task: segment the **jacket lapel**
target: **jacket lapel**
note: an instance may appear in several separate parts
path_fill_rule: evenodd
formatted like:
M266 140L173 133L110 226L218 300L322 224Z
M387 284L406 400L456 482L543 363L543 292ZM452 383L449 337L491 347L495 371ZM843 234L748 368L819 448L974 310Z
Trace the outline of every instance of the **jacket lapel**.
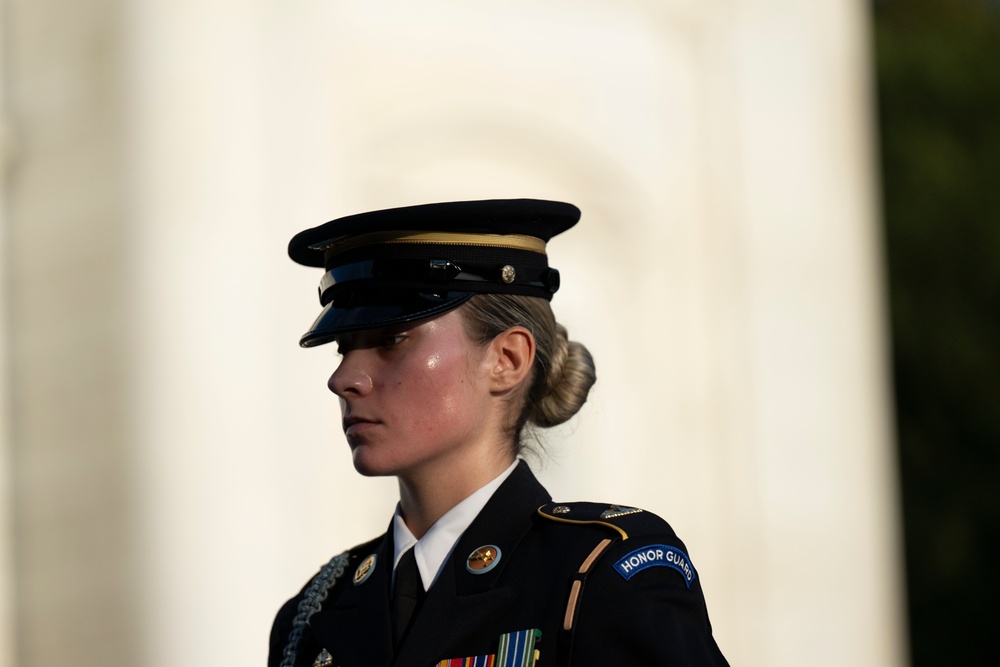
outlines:
M388 667L395 665L430 667L442 659L464 657L452 654L452 647L481 641L485 644L496 640L500 632L519 628L508 628L496 632L497 636L483 636L483 628L492 626L491 620L505 615L515 601L514 590L503 582L502 575L518 544L531 527L536 509L551 499L523 460L504 482L458 541L439 577L428 593L399 655L393 657L389 597L393 549L391 528L375 547L376 569L362 584L354 586L352 569L336 584L342 590L330 596L332 601L314 614L308 625L320 643L333 656L333 664L345 667ZM466 568L468 555L485 544L499 547L501 554L496 566L484 574L470 574ZM363 560L369 554L359 554Z
M357 586L353 582L354 570L347 571L342 580L337 583L343 589L336 595L330 594L334 604L327 604L310 619L309 626L322 647L326 648L333 658L333 664L345 667L390 667L392 660L392 644L389 599L392 565L393 548L390 529L373 551L376 557L375 569L368 578ZM369 554L360 554L363 560Z
M401 665L431 666L442 659L466 657L451 654L451 647L469 643L482 633L482 628L490 626L489 620L504 616L515 600L514 590L503 583L502 575L518 544L531 527L535 510L551 499L536 479L525 462L521 461L518 466L504 482L458 541L437 581L430 590L395 663ZM486 544L500 548L500 558L495 567L482 574L472 574L466 569L467 559L472 552ZM488 637L482 641L493 641L497 637Z

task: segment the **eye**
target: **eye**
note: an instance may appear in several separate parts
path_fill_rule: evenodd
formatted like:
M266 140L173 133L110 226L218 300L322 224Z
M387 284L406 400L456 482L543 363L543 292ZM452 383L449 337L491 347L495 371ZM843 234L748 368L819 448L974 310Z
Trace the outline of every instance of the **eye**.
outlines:
M380 340L379 346L384 349L391 349L397 346L405 340L406 336L401 334L397 334L393 335L387 335Z

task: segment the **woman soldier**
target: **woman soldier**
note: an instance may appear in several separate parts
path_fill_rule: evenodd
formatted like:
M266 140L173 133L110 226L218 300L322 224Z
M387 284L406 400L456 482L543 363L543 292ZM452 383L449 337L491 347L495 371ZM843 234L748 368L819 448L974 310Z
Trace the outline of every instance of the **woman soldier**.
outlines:
M459 665L621 666L626 665L726 665L712 635L699 579L681 542L663 519L635 508L597 503L554 503L518 454L525 426L548 427L567 421L581 407L596 376L590 354L556 323L548 302L559 285L558 272L547 264L545 242L577 223L580 211L570 204L535 200L493 200L434 204L372 212L338 219L294 236L288 250L293 261L326 270L320 285L321 314L300 342L305 348L335 341L343 358L328 384L340 400L343 426L356 469L363 475L397 476L401 498L386 534L335 557L278 614L271 634L269 667L365 667Z

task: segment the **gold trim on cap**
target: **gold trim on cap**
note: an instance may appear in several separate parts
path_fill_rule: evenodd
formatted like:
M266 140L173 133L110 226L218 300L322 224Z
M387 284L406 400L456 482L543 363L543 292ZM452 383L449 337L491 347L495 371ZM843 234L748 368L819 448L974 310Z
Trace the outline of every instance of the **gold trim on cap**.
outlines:
M353 236L342 237L338 239L309 246L314 250L328 251L333 250L338 253L366 245L399 243L398 244L468 245L524 250L546 255L545 242L540 238L524 235L508 235L440 232L397 231L393 232L375 232Z

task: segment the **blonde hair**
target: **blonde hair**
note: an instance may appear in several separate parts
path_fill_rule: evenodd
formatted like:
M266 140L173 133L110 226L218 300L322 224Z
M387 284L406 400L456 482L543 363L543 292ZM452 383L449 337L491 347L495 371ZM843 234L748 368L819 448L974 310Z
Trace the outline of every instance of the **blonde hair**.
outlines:
M586 401L590 389L597 379L592 355L582 344L568 339L566 328L556 322L549 302L543 298L504 294L477 294L459 308L468 335L476 344L485 345L502 332L514 326L523 326L533 335L536 345L535 359L527 391L521 393L517 417L512 424L512 434L519 453L525 448L521 436L525 425L547 428L563 423L575 415Z

